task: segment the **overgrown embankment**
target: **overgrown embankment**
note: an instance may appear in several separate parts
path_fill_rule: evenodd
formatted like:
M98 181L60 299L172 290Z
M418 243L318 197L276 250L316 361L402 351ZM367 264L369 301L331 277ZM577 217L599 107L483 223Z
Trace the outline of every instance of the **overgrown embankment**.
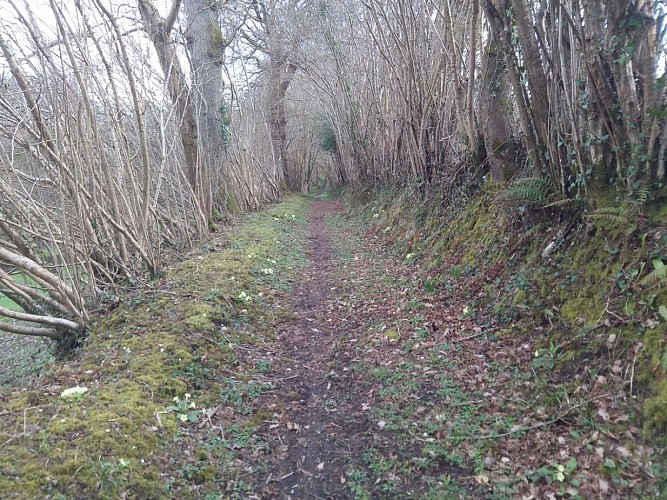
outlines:
M107 316L98 319L86 343L82 357L55 366L55 372L21 390L0 394L3 427L0 431L0 490L4 498L74 497L79 498L162 497L167 494L193 496L199 484L208 483L208 491L243 491L246 472L235 457L236 449L252 445L254 430L261 421L247 416L228 420L223 431L208 425L217 413L227 413L226 407L236 407L241 416L248 400L268 387L263 375L268 368L254 359L254 351L267 349L272 337L271 324L289 313L282 301L283 294L291 287L294 269L304 263L304 214L308 203L301 197L294 197L263 212L247 216L224 236L210 241L172 269L154 290L132 297Z
M600 476L603 486L596 494L605 495L609 484L617 484L623 491L644 481L634 474L653 476L665 487L664 433L667 428L667 355L665 336L667 329L667 283L665 263L667 259L667 223L659 207L647 205L635 210L542 210L528 204L507 202L499 190L492 187L473 197L460 209L442 208L443 193L425 194L415 189L358 193L352 197L356 214L366 221L372 233L401 253L406 261L413 261L427 273L422 287L461 303L462 315L487 319L478 335L490 349L513 350L517 358L514 369L525 381L522 413L551 417L555 426L573 430L566 440L569 449L595 448L599 435L616 443L616 456L602 455L585 465ZM553 481L553 471L548 467L539 473ZM528 358L519 355L525 346L531 349Z

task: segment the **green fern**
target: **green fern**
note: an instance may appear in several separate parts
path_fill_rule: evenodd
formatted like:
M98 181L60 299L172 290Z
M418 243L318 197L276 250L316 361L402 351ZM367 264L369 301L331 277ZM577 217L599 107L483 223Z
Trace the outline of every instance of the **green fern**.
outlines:
M658 284L663 284L667 283L667 266L663 263L661 259L653 259L654 270L652 271L640 281L640 284L644 286L652 286Z
M651 191L648 183L644 182L635 192L633 198L633 203L641 207L647 203L651 194Z
M600 219L618 223L628 223L630 219L634 214L633 211L624 206L619 206L615 207L604 207L596 209L584 217L591 219Z
M498 195L499 199L512 202L542 204L547 202L549 196L554 190L553 185L549 180L533 177L518 179L510 186Z
M556 200L543 206L543 208L560 208L565 206L576 207L580 206L582 202L568 198L563 198Z

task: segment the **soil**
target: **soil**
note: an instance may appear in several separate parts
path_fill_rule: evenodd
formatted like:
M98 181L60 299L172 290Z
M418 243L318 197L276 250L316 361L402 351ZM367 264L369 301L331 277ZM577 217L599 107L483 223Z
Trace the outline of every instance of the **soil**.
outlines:
M293 360L279 376L283 410L278 431L272 434L278 455L274 458L276 467L266 479L266 494L289 498L344 498L350 495L344 484L348 458L358 456L365 448L365 434L368 424L355 408L360 408L364 402L353 392L347 371L353 356L341 343L340 330L356 327L353 318L342 324L331 320L342 307L337 302L337 290L342 286L325 219L328 214L341 210L341 204L316 201L312 207L309 265L304 269L291 297L292 306L299 319L281 326L278 344L284 346L283 359ZM354 395L343 404L338 404L347 395Z

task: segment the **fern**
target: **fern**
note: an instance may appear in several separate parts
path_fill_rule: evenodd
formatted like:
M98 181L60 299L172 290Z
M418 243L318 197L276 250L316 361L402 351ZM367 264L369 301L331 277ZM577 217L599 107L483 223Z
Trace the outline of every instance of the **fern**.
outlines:
M634 196L633 203L641 207L646 204L649 199L651 193L649 185L647 182L643 182L639 188L635 191Z
M622 206L616 207L604 207L596 209L591 213L584 216L591 219L600 219L618 223L628 223L630 219L634 214L633 212L626 207Z
M651 286L657 284L661 284L667 283L667 266L663 263L661 259L653 259L654 270L652 271L640 281L640 284L644 286Z
M560 208L565 206L569 206L576 207L581 203L575 200L568 198L562 198L557 200L556 200L543 206L543 208Z
M499 199L514 202L542 204L546 202L549 196L554 190L553 185L549 180L533 177L518 179L509 187L503 191L498 195Z

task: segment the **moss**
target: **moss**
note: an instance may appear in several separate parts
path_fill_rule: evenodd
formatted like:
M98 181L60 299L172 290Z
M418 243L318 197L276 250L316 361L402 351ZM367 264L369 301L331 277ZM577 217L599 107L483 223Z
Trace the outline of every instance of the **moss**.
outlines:
M400 337L399 333L394 329L391 329L384 332L386 337L389 342L398 340Z
M208 304L190 304L185 311L186 316L183 322L184 326L189 329L194 331L209 332L215 330L215 325L213 321L221 317L220 311Z
M271 420L274 416L272 411L260 411L253 414L247 422L247 427L253 430L261 426L262 423L268 420Z
M649 361L651 371L660 368L667 369L667 366L662 366L664 357L666 340L665 336L667 332L667 323L662 323L655 328L647 330L644 335L644 351Z
M149 292L132 298L108 316L96 319L82 358L54 377L54 382L59 387L75 378L90 389L81 402L64 405L57 390L47 394L39 391L8 393L2 407L11 414L6 417L5 430L0 429L0 443L9 440L17 429L29 428L30 432L8 442L0 459L0 490L6 496L38 498L58 492L70 497L89 498L158 498L166 495L163 477L179 477L183 456L181 446L174 445L179 428L183 425L167 407L173 404L172 397L192 393L198 405L219 400L219 374L242 364L243 350L234 349L233 344L242 344L246 347L270 342L259 326L284 313L270 310L275 285L288 290L291 270L305 261L304 250L295 234L305 225L306 202L298 197L290 197L283 203L274 205L264 212L244 217L244 224L234 227L233 237L204 242L201 249L170 269L156 294ZM224 464L206 463L199 454L192 474L193 480L214 484ZM276 259L276 276L260 276L257 271L266 265L266 258ZM264 299L241 304L236 298L242 290L256 298L263 291ZM270 416L266 411L246 418L253 429ZM28 411L38 397L40 411ZM227 326L226 332L220 332L221 323ZM248 382L255 376L247 374Z
M657 384L654 396L646 400L644 406L644 424L643 429L646 434L650 436L663 436L667 430L667 380L663 380Z

